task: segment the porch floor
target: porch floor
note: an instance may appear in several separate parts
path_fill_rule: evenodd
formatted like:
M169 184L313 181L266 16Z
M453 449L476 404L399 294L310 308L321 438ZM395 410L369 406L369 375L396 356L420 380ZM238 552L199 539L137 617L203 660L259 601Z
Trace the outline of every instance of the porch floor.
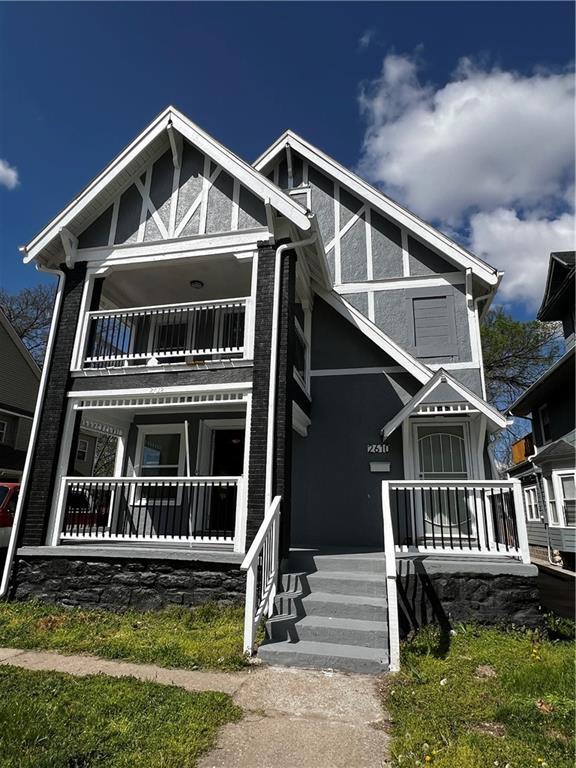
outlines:
M29 556L44 557L129 559L136 560L141 559L224 563L233 564L240 564L244 558L243 554L234 552L224 549L212 550L208 549L184 547L166 547L140 545L127 547L123 546L94 544L88 545L65 544L57 546L40 546L36 547L28 546L22 547L17 550L18 555L24 557Z

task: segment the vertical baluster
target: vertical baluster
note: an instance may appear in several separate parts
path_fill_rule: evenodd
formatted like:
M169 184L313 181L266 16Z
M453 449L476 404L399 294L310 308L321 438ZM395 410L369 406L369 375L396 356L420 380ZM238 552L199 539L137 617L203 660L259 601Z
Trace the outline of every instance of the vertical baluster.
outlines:
M479 518L477 506L477 495L478 489L472 487L471 491L474 505L474 517L475 525L476 537L478 544L478 549L481 550L482 544L480 535Z
M442 549L445 549L444 530L444 515L443 502L446 497L446 493L442 491L442 489L438 487L438 501L440 513L440 531L441 545Z
M455 498L456 508L457 524L458 536L459 548L462 549L462 529L461 520L460 499L460 495L458 491L458 487L456 485L455 490Z
M498 513L497 506L495 500L494 490L490 488L490 500L492 512L493 525L495 536L496 547L497 551L500 551L500 527L498 517Z
M510 504L511 516L512 527L514 540L514 546L517 551L520 547L519 535L517 519L517 513L513 489L509 488L507 492Z
M469 501L469 490L465 487L463 488L464 500L464 506L467 513L467 534L469 550L472 550L471 531L471 513Z
M504 531L504 540L506 552L510 551L509 550L509 541L508 520L507 509L503 493L503 489L500 487L499 491L501 502L502 515Z
M430 511L429 511L431 523L432 537L432 546L434 550L436 548L435 529L435 519L434 498L433 489L430 485L428 489Z

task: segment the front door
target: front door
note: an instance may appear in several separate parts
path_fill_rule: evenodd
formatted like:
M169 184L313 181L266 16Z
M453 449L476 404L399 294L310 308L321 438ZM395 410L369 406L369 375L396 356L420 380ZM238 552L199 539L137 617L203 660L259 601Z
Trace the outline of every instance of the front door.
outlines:
M433 487L426 488L425 480L441 481L445 480L456 481L469 479L469 461L467 447L467 433L465 424L445 425L415 425L415 455L417 478L422 481L425 488L417 499L421 513L420 518L424 523L419 534L438 539L446 543L455 543L471 534L471 517L465 490Z
M218 429L213 431L212 460L212 469L211 474L216 477L221 476L241 476L243 471L245 429ZM236 499L232 493L230 487L215 487L212 497L210 521L212 530L233 535L235 525Z

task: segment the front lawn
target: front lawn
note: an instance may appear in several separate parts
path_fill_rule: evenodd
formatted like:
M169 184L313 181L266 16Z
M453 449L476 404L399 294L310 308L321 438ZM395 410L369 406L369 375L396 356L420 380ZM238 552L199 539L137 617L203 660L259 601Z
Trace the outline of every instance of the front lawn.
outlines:
M241 712L226 694L211 692L190 693L178 688L126 678L116 679L103 676L76 678L62 673L30 671L13 667L0 667L0 765L5 768L131 768L136 765L151 768L193 768L200 754L213 746L219 726L240 718Z
M385 707L391 717L392 753L391 766L435 766L439 768L568 768L574 767L574 642L545 640L537 633L516 630L510 631L459 625L449 639L449 649L443 658L439 630L429 626L403 647L402 671L397 675L385 678L382 687Z
M87 653L110 659L120 659L143 663L153 663L166 667L231 670L240 669L247 663L242 651L243 625L243 607L209 604L194 608L171 608L156 612L130 612L119 614L93 609L65 608L37 602L11 603L2 602L0 606L0 646L54 650L66 653Z

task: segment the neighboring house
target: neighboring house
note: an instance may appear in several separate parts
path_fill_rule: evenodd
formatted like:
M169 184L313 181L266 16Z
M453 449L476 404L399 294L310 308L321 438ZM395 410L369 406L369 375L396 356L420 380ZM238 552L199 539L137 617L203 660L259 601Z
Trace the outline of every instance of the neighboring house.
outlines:
M575 571L576 531L576 503L575 480L576 455L575 404L575 326L575 252L551 253L547 280L542 304L537 315L538 320L562 322L566 350L562 357L516 400L510 409L513 416L530 417L532 421L532 433L523 438L513 446L513 465L509 471L509 477L521 479L525 503L529 543L534 556L554 561L554 551L559 553L565 567Z
M2 311L0 309L0 358L2 362L2 370L0 376L0 482L14 482L20 479L24 466L33 419L40 378L40 369Z
M485 401L479 323L499 284L499 273L291 132L284 133L251 167L170 106L23 249L26 262L61 272L53 325L13 557L10 595L121 609L196 604L209 599L246 599L246 648L252 648L254 624L276 607L263 657L286 662L372 670L397 666L398 633L432 618L533 621L536 615L535 567L530 567L520 484L493 478L487 448L489 434L505 427L508 421ZM69 470L81 425L109 435L115 444L114 466L108 477L77 478Z

